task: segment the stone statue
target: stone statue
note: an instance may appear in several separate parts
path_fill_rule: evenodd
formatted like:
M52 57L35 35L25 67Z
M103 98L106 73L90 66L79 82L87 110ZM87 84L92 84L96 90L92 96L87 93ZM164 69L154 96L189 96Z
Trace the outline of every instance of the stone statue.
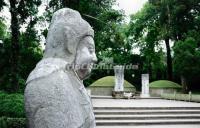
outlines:
M84 20L82 18L78 12L68 8L64 8L55 12L53 16L47 37L46 43L46 47L43 59L37 64L35 68L30 74L26 82L25 97L25 105L26 113L28 120L29 124L29 128L95 128L95 119L91 102L90 98L84 86L82 81L90 74L92 65L97 60L95 52L95 48L93 38L94 34L93 30L89 24Z

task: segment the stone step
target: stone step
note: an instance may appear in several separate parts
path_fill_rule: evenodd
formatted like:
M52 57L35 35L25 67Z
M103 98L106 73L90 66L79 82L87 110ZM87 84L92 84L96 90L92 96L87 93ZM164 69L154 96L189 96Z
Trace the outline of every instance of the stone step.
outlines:
M94 99L115 99L111 96L104 96L92 95L91 98ZM136 95L136 96L129 98L132 99L163 99L159 97L145 97L147 98L143 97L140 97L140 95ZM128 99L126 98L121 98L124 99Z
M185 119L177 120L179 119L174 120L175 119L171 120L96 120L96 125L99 126L127 126L142 125L169 125L170 123L170 125L174 124L172 125L185 124L200 124L200 119Z
M177 115L97 115L95 116L96 120L154 120L152 119L156 120L163 119L163 120L168 119L166 120L177 119L200 119L200 114L183 114L179 115L175 114Z
M94 110L94 114L97 115L137 115L135 114L140 115L156 114L200 114L200 110Z
M93 107L95 111L96 110L200 110L200 107Z
M200 128L200 125L198 124L188 124L180 125L182 124L177 124L175 125L171 124L169 125L143 125L133 126L135 127L131 126L124 126L126 125L122 126L123 125L119 126L96 126L96 128L170 128L168 127L173 128Z

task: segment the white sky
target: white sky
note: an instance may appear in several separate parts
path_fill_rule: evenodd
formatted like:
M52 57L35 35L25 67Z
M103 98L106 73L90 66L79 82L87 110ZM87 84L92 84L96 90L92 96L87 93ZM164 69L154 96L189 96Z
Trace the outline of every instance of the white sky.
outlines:
M114 9L121 9L125 11L125 14L127 17L129 21L129 17L130 15L135 13L139 11L148 0L116 0L117 4L118 5L113 6Z

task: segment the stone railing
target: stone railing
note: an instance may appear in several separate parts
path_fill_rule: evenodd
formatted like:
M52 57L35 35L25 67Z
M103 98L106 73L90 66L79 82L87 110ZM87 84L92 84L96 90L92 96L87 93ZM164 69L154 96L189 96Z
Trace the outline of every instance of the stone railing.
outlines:
M165 93L161 95L161 98L172 100L189 101L187 102L200 102L200 93L199 95L195 94L192 94L192 92L189 92L189 94L177 94L179 93L169 94Z

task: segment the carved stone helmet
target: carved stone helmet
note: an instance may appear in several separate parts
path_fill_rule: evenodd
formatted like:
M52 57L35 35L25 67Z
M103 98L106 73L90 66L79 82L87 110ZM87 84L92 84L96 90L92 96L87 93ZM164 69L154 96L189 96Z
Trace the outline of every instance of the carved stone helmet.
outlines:
M94 32L92 28L81 16L77 11L68 8L64 8L55 12L53 15L48 33L46 42L46 46L44 56L44 58L50 58L48 57L57 58L63 58L68 60L65 60L69 63L72 63L74 60L76 55L77 45L78 47L80 41L86 36L90 36L94 37ZM66 57L67 55L67 59Z

